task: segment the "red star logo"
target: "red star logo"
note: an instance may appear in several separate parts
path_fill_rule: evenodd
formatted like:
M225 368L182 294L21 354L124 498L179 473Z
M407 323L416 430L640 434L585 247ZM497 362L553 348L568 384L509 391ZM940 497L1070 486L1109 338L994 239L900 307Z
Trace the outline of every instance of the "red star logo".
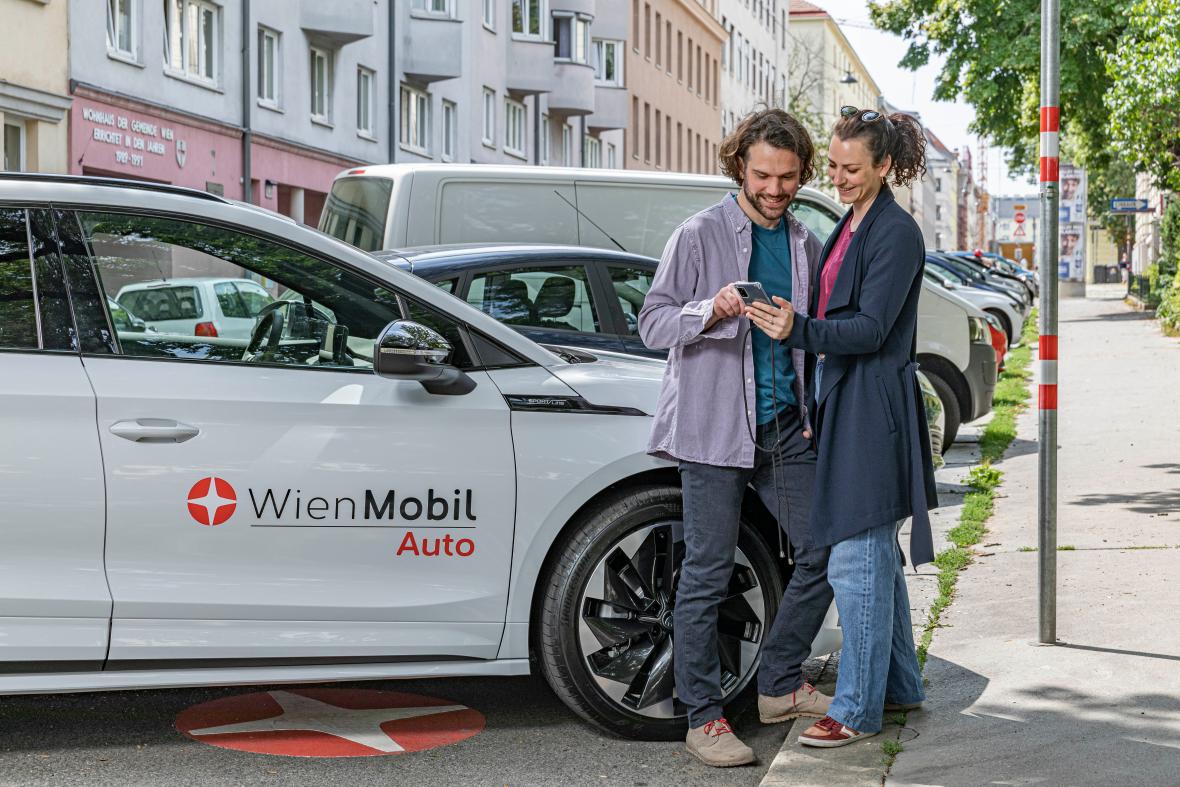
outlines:
M200 480L190 489L187 499L188 512L200 525L210 526L222 525L235 513L237 501L236 492L230 484L223 479L211 476Z

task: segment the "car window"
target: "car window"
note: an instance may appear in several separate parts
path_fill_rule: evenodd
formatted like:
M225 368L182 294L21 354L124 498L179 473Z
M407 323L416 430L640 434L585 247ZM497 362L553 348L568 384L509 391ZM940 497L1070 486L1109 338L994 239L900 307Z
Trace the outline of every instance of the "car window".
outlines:
M385 233L385 223L393 185L392 179L380 177L351 177L336 180L333 184L321 218L319 229L326 233L366 251L382 249Z
M795 217L818 237L821 242L826 242L841 217L834 215L827 209L805 200L800 199L792 203L790 210Z
M448 293L454 293L458 279L448 279L442 281L436 282L436 286L441 290Z
M108 213L80 213L80 222L103 288L147 324L145 332L118 331L123 354L189 360L256 363L300 367L371 368L374 342L387 323L402 318L401 306L393 292L357 274L274 241L223 228L178 219ZM245 289L272 299L252 322L218 323L209 314L206 321L161 320L158 305L199 289L205 281L243 279L266 281L268 286L245 284ZM455 350L457 364L470 361L463 346ZM135 302L124 297L131 293L142 293ZM151 296L169 293L156 301Z
M229 282L218 282L214 284L214 293L218 301L222 314L227 317L240 318L245 318L249 317L244 303L233 283Z
M243 282L235 282L234 285L244 306L246 317L255 318L264 308L275 300L266 290L259 285Z
M646 296L651 287L655 269L611 267L609 268L611 283L624 317L628 335L638 335L638 316Z
M468 289L467 301L499 320L513 326L524 326L594 333L601 330L596 310L591 300L586 268L582 266L533 267L483 272L474 276Z
M175 320L196 320L201 318L204 312L200 293L196 286L190 285L171 286L165 281L153 281L146 283L136 283L118 291L116 298L118 302L140 315L146 320L156 322Z
M0 208L0 348L21 349L35 348L39 346L35 311L32 266L29 249L25 209Z

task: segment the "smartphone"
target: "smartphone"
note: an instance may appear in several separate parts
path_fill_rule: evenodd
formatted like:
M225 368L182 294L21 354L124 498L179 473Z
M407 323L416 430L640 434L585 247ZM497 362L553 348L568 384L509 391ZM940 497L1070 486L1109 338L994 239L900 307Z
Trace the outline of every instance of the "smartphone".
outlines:
M772 306L773 303L763 288L760 282L745 281L747 282L735 282L734 286L739 296L745 305L750 306L759 300Z

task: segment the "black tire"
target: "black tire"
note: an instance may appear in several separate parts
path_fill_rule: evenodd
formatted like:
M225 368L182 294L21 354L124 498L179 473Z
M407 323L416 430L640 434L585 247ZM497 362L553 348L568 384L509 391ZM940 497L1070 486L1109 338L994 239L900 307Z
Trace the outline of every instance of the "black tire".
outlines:
M959 403L954 391L946 381L937 374L924 367L922 371L924 372L937 392L944 409L944 430L942 448L942 452L944 456L953 444L961 423L961 415Z
M1014 340L1013 331L1013 327L1008 317L1003 311L996 309L987 309L987 313L997 318L1001 325L1001 327L1005 334L1007 347L1011 347Z
M685 709L673 696L670 621L684 544L672 542L672 527L682 519L681 489L672 485L629 488L595 506L557 544L539 588L534 648L543 676L561 700L583 718L613 735L644 740L682 740L688 728ZM723 674L730 677L725 700L732 713L751 698L761 637L777 612L783 584L772 552L750 523L742 521L738 547L748 565L736 565L731 587L734 594L724 603L722 615L746 635L721 634ZM623 595L618 581L640 580L642 593ZM602 599L592 598L591 582L602 578ZM625 608L642 606L644 596L658 600L641 613ZM583 640L598 650L583 652ZM727 665L739 665L736 673L726 670ZM763 607L760 621L757 608L759 598ZM618 698L606 693L614 687Z

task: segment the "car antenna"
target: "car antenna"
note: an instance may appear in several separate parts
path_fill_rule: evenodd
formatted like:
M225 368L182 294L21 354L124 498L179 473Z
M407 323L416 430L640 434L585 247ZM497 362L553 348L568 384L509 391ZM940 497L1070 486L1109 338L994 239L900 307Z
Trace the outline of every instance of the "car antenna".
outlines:
M578 215L584 218L617 246L620 251L628 252L619 242L603 229L563 195L558 190L554 189L554 193L572 207Z

